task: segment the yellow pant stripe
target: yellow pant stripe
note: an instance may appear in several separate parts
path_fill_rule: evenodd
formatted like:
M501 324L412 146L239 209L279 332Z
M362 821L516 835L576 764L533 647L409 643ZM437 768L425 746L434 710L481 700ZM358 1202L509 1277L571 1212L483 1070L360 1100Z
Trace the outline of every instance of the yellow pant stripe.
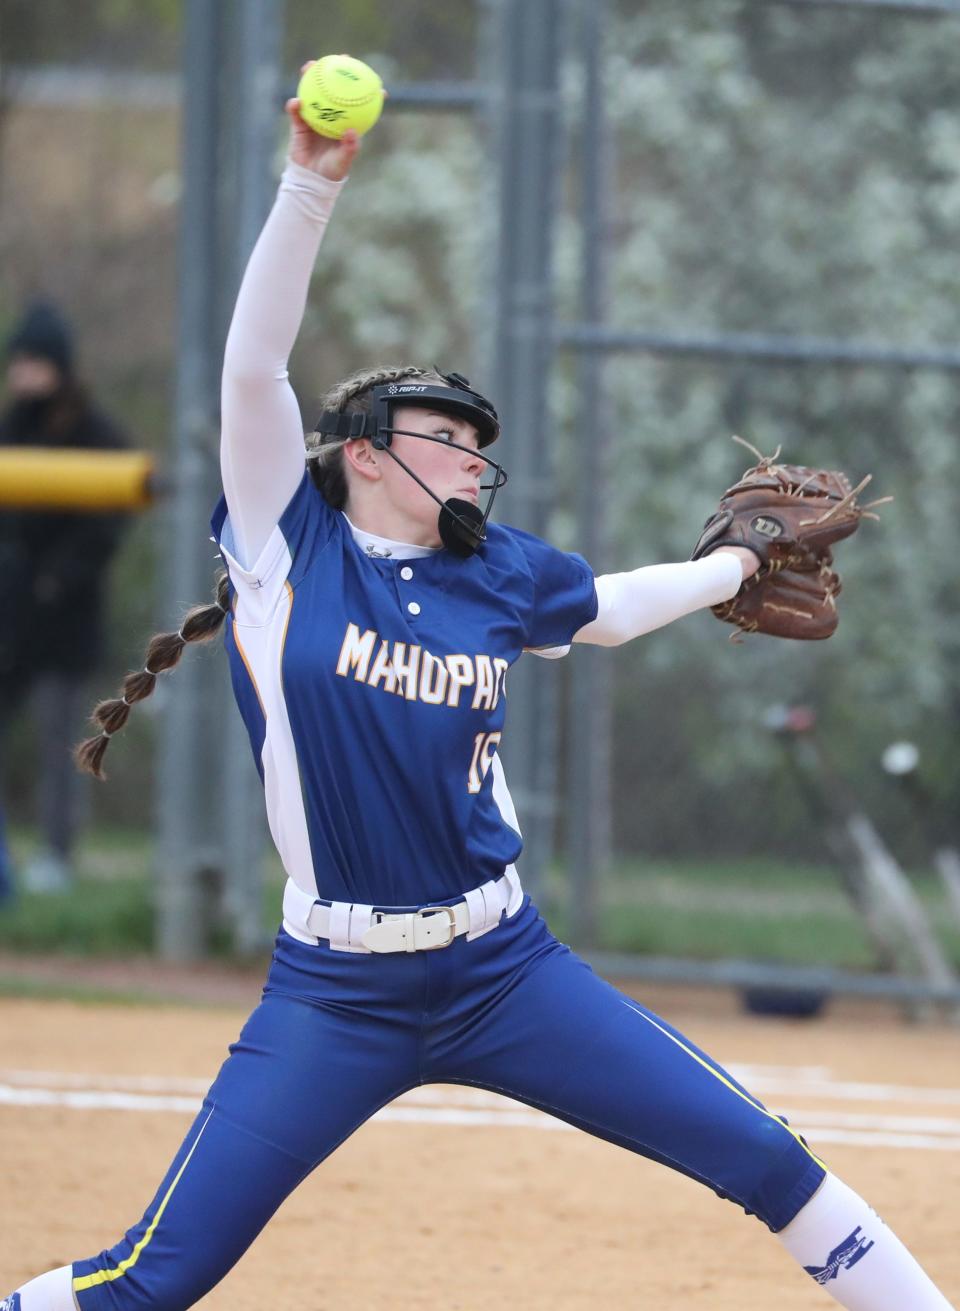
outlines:
M153 1219L143 1237L135 1246L129 1257L124 1260L114 1269L101 1271L89 1275L74 1277L73 1282L73 1289L75 1293L115 1280L123 1275L136 1264L142 1252L148 1245L172 1195L197 1147L213 1112L211 1109L199 1132L193 1145L163 1198Z
M736 1095L786 1130L801 1146L816 1163L826 1169L824 1162L814 1154L798 1133L782 1120L746 1094L721 1073L674 1035L648 1015L634 1006L626 1000L625 1005L656 1028Z

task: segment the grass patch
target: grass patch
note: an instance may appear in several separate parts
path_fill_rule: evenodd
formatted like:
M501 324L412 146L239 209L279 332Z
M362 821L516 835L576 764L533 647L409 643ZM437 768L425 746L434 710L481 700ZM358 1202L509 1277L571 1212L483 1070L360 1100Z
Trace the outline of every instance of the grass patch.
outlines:
M833 869L758 858L736 862L617 862L598 892L596 947L601 950L711 960L734 958L765 962L869 970L876 966L876 955L862 921ZM952 917L946 895L935 873L924 871L911 874L911 882L948 957L960 967L960 927ZM580 936L561 873L553 870L543 900L551 926L560 937L577 943Z
M832 868L755 857L737 861L617 861L598 891L598 948L617 952L686 957L703 960L730 958L868 970L875 965L873 950L862 923ZM58 953L89 957L116 957L150 954L154 943L153 842L149 833L112 828L87 834L78 854L78 884L68 892L54 896L22 895L11 904L0 906L0 949L28 953ZM935 874L923 870L910 877L947 952L960 966L960 928L951 918L945 894ZM552 869L540 900L552 928L562 939L577 942L577 926L570 914L568 887L561 870ZM272 938L279 920L283 873L272 851L264 860L263 923L265 942ZM35 839L28 829L13 830L11 845L16 863L22 866L35 849ZM210 935L210 955L230 960L229 929L214 918ZM8 996L15 981L0 982Z
M180 998L173 1000L149 992L132 989L126 990L55 980L45 980L26 979L0 974L0 997L16 1000L66 1001L80 1005L165 1006L173 1004L184 1007L203 1004Z
M874 961L874 952L858 920L851 915L843 923L831 916L811 915L807 918L786 920L756 919L737 914L723 915L713 910L694 912L658 908L652 913L630 905L605 915L600 948L611 951L686 957L709 960L733 957L761 961L774 961L798 965L814 963L853 968L870 968Z
M109 828L99 827L86 832L76 848L75 863L78 880L87 883L132 879L145 881L151 876L154 846L153 835L146 831L119 827ZM36 831L24 825L9 825L7 838L15 870L22 870L40 848Z
M122 877L107 881L82 880L67 892L52 895L20 894L11 904L0 906L0 947L13 951L61 953L80 956L124 956L151 952L153 945L153 915L148 881L143 878Z
M21 890L13 900L0 903L0 949L25 953L74 955L93 958L126 957L154 952L155 924L154 839L150 833L138 830L97 828L86 833L76 852L76 884L65 892L42 896ZM271 850L265 857L262 916L264 944L271 942L279 924L284 876L278 859ZM208 908L208 956L228 960L232 955L229 929L214 904ZM15 826L7 833L15 870L22 871L39 847L33 830Z

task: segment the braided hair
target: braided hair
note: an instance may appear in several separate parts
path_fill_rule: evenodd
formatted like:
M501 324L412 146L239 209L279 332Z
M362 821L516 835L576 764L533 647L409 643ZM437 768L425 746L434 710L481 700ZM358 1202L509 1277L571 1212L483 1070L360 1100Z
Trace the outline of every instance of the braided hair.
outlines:
M229 608L228 576L224 569L217 574L215 599L213 603L196 605L187 612L178 631L154 634L147 647L143 667L140 671L128 673L124 679L119 697L100 701L91 714L91 722L100 729L99 733L79 743L74 749L73 756L78 768L103 780L106 776L101 765L110 740L126 723L132 706L153 693L158 674L173 669L179 662L186 644L193 642L209 642L219 632Z

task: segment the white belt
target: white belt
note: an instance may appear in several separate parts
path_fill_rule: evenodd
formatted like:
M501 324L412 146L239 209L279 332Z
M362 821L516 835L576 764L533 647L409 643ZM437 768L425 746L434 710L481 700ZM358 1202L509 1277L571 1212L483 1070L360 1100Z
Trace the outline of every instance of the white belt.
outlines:
M334 950L361 953L415 952L446 947L464 933L469 942L495 928L503 915L512 916L520 906L523 894L515 867L511 865L502 876L464 894L464 899L453 906L425 906L411 912L379 910L370 905L341 902L328 903L316 900L288 878L283 897L284 927L300 940L327 939Z

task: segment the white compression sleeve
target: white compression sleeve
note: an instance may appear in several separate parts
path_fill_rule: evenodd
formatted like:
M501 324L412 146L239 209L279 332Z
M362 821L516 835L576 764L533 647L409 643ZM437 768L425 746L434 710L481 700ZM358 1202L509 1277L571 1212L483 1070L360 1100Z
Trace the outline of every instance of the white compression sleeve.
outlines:
M247 264L226 343L222 381L221 471L237 556L243 566L250 566L259 555L304 474L304 437L299 405L288 379L287 362L303 317L312 270L326 225L343 184L331 182L288 160L275 204Z
M656 629L697 610L732 598L739 589L743 580L742 566L738 558L731 554L718 552L695 561L649 566L626 573L599 576L595 580L598 603L598 617L578 631L573 638L574 642L614 646Z
M819 1189L777 1237L789 1253L836 1302L852 1311L952 1311L951 1304L945 1299L906 1248L863 1199L833 1174L828 1174Z
M9 1306L19 1307L19 1311L77 1311L77 1303L73 1293L72 1266L65 1266L45 1273L23 1285L13 1296L0 1303L0 1309Z

